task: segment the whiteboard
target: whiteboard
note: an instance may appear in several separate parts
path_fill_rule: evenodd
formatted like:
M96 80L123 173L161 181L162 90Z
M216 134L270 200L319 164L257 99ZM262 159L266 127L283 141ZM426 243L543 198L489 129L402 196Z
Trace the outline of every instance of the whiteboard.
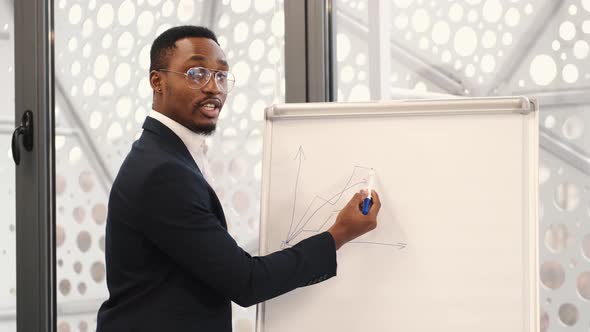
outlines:
M538 326L537 227L538 108L534 100L523 97L500 97L360 103L316 103L275 105L266 109L261 210L260 254L265 255L292 245L331 226L337 213L354 193L365 187L370 167L376 170L375 187L382 200L377 229L342 247L337 253L337 277L309 287L300 288L259 305L257 316L257 332L374 331L533 332Z

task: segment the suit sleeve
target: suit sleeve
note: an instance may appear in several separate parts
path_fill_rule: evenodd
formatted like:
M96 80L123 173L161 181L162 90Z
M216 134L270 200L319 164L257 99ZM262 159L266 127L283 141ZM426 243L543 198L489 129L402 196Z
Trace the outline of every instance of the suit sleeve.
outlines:
M202 185L198 176L183 166L172 162L155 169L145 184L143 194L143 214L145 218L144 235L181 266L194 276L234 302L242 306L249 306L270 299L299 287L313 284L327 279L336 275L336 252L334 240L328 232L321 233L300 242L295 246L264 256L253 257L240 248L208 207L209 193Z

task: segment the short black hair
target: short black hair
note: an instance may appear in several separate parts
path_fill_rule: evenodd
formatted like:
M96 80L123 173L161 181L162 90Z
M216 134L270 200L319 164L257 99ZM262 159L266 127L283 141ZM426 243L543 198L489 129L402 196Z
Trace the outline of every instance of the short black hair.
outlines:
M205 27L189 25L185 25L183 26L178 26L170 28L159 35L154 41L151 47L150 54L150 72L153 70L166 69L168 65L168 60L171 53L176 47L175 42L184 38L197 37L201 37L210 39L214 41L219 45L217 37L213 31Z

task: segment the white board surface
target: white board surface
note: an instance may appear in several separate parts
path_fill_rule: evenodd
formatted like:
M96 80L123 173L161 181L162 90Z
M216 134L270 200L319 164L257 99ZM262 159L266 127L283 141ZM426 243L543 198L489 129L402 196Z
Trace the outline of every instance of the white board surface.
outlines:
M365 187L370 167L376 170L375 190L380 194L382 205L376 230L342 247L337 253L338 265L337 276L325 282L296 290L266 302L258 307L257 332L376 331L531 332L537 329L537 184L538 124L536 103L524 97L401 101L383 103L325 103L276 105L267 109L263 172L260 254L267 254L295 244L305 238L326 230L332 225L338 212L354 193Z

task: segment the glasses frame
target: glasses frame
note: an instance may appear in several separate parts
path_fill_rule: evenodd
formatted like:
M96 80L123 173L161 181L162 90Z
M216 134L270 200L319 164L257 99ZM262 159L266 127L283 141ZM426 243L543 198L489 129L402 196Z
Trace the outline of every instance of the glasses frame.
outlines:
M187 82L189 88L194 90L201 89L205 86L210 82L212 77L215 77L215 84L221 91L225 93L229 93L233 88L235 84L235 78L233 74L229 71L217 70L199 66L195 67L191 67L185 73L171 70L167 69L156 69L155 71L167 72L179 74L184 75L186 80L190 82ZM189 76L188 72L195 68L208 70L209 75L207 79L201 86L195 87L191 87L191 82L195 83ZM223 73L227 74L228 88L224 90L217 82L217 77L218 73ZM231 82L231 86L229 86L229 82ZM231 74L231 79L229 78Z

